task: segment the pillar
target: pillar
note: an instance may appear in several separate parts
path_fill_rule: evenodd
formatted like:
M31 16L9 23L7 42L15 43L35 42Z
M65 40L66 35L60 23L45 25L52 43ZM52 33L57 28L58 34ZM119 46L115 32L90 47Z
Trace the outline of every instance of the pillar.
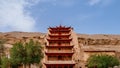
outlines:
M69 68L69 65L66 67Z

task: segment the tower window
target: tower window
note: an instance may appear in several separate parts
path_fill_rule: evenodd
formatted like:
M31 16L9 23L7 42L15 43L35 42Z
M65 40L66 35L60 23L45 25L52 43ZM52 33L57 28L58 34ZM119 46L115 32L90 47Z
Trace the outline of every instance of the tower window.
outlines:
M58 49L61 50L61 48Z
M61 39L60 37L59 39Z
M58 44L59 45L61 45L60 41Z
M62 60L62 56L58 56L58 60Z

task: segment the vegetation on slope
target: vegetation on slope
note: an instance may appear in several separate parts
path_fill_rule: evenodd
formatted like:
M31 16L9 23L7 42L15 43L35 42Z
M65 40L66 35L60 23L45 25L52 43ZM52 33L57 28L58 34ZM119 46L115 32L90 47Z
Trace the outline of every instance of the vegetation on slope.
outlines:
M101 55L93 55L89 57L87 62L88 66L88 68L106 68L115 66L119 65L120 62L119 61L116 57L104 54L99 54Z
M42 49L43 49L40 44L39 42L36 42L32 40L28 41L30 42L21 43L23 42L18 42L14 44L10 51L10 58L3 56L1 59L1 68L10 68L8 67L15 68L19 68L17 67L21 66L25 68L28 66L30 68L31 68L31 64L36 65L40 65L41 61L43 57L43 54Z

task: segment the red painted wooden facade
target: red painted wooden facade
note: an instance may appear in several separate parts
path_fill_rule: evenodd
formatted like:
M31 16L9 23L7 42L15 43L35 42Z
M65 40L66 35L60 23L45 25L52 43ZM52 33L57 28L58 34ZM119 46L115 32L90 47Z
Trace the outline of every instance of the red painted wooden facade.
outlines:
M45 62L46 68L73 68L73 67L75 64L73 60L72 59L72 55L75 53L71 50L73 49L73 45L71 45L72 38L71 37L71 32L73 28L69 27L61 26L62 25L55 27L49 27L48 29L49 31L47 39L48 43L48 45L46 45L47 51L45 53L47 57L47 61Z

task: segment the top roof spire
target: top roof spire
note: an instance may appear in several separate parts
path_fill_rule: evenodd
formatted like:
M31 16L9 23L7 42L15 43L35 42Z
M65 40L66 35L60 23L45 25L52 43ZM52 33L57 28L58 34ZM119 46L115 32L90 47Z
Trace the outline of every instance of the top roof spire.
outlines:
M50 27L47 29L74 29L71 27L62 26L61 23L59 26L54 27Z

